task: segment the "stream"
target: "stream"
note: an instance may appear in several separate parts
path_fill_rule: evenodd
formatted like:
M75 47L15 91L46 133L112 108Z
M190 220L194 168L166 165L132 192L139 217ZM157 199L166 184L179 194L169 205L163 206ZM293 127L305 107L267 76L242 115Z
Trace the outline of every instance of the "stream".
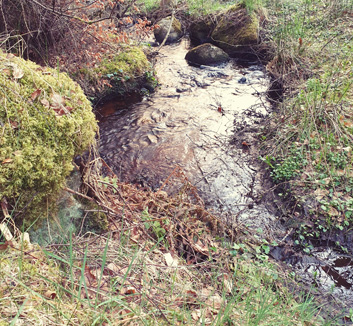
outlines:
M195 67L188 65L184 58L189 46L185 39L180 44L163 47L157 59L156 70L161 86L153 95L125 109L118 109L119 103L112 114L112 103L107 103L100 108L100 153L118 176L124 181L136 183L158 189L177 166L181 167L187 177L197 188L207 206L241 223L252 226L266 226L277 218L264 204L255 200L263 190L260 183L261 173L260 167L252 155L252 139L241 139L234 141L234 129L258 124L270 113L271 107L266 98L266 93L269 83L261 66L255 64L245 68L237 66L234 60L222 66L214 67L203 66ZM172 194L175 189L169 184L165 190Z
M270 82L261 65L254 63L245 67L232 60L226 64L215 67L204 66L196 67L187 64L184 58L189 48L188 40L183 39L179 44L164 46L158 55L155 67L160 84L155 93L142 99L131 97L101 104L97 114L100 130L100 154L121 180L157 190L163 185L163 189L171 194L175 193L180 185L176 182L165 182L174 170L180 167L189 181L196 187L206 206L225 218L228 223L242 224L273 239L285 239L287 232L279 220L273 198L269 198L270 191L264 180L264 170L258 159L256 132L260 124L271 112L272 108L266 96ZM331 305L336 313L342 310L344 317L348 315L349 308L353 306L352 286L353 282L353 260L348 256L343 256L329 248L317 248L308 255L286 248L292 246L292 240L288 236L287 245L272 248L271 255L274 259L290 264L294 270L306 284L319 289L327 298L324 304ZM350 324L346 318L343 322Z

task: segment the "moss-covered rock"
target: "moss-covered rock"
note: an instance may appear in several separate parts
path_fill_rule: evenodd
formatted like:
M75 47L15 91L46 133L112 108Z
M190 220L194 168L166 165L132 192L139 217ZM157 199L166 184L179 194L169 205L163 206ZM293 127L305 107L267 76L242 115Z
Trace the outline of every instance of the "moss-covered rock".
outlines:
M0 51L0 199L6 198L11 208L15 208L15 213L23 212L22 217L28 225L43 214L41 214L63 186L73 167L72 162L73 157L83 152L94 141L97 128L97 123L90 104L79 85L71 80L67 75L54 69L41 67L34 63Z
M259 22L255 12L248 13L244 5L241 3L232 6L224 13L212 33L211 37L215 44L231 55L242 53L250 50L252 46L258 44L258 28Z
M153 75L153 69L144 52L141 47L135 46L122 46L120 52L116 55L110 55L108 56L94 68L86 67L82 68L73 74L73 78L78 81L84 90L86 95L93 98L100 98L110 96L122 95L129 92L138 90L139 87L144 84L150 82L149 77Z
M198 45L205 43L209 43L212 41L211 36L212 32L216 25L214 20L209 16L199 18L192 22L189 28L190 38L193 44Z

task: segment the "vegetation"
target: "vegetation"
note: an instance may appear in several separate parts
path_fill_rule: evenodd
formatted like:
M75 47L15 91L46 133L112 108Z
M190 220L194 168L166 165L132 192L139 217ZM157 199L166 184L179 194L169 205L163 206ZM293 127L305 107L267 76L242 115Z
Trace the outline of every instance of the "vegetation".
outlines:
M41 67L31 62L0 51L0 123L1 127L0 152L0 199L7 199L10 210L16 208L16 214L25 209L20 219L24 218L28 226L46 211L48 200L56 195L63 186L66 178L73 168L72 161L75 155L80 154L95 142L95 134L97 130L97 124L91 106L79 86L66 75L54 69Z
M283 187L281 193L294 197L296 201L296 208L302 219L311 220L310 226L306 226L306 243L312 239L320 239L327 232L336 230L345 232L351 229L353 214L353 181L352 158L353 125L352 104L353 99L352 84L353 71L351 65L353 57L352 47L353 43L351 21L353 5L350 1L331 1L327 3L313 1L296 1L285 3L276 2L267 6L271 18L267 26L267 35L274 45L273 60L266 66L272 74L277 86L282 84L284 95L276 113L266 127L266 133L263 137L266 148L263 159L270 166L273 179Z
M11 323L24 322L28 325L48 324L91 325L118 325L122 324L141 325L302 325L323 320L318 317L318 311L312 300L304 294L293 295L286 287L286 282L290 282L290 276L268 261L268 245L260 242L246 232L244 236L252 246L246 245L237 235L238 244L231 240L235 233L205 210L193 187L179 170L169 177L169 182L181 182L184 190L176 197L170 198L161 190L155 193L137 189L131 185L120 183L114 175L102 180L91 170L87 176L87 185L94 190L100 206L109 208L110 214L109 233L105 235L88 234L81 236L69 235L67 242L63 234L63 243L54 244L44 250L26 240L26 235L18 231L19 239L6 241L0 248L0 277L2 281L0 307L2 311L0 325L7 325ZM97 170L101 164L97 159L90 168Z

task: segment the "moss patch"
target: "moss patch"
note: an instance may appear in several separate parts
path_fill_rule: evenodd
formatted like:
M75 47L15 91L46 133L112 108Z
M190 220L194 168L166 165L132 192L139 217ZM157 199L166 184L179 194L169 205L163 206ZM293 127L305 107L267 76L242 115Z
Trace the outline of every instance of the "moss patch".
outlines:
M107 56L97 67L93 68L86 67L72 75L74 79L78 80L87 95L94 98L112 95L121 95L136 90L142 82L146 81L147 75L153 71L152 67L141 47L131 46L124 46L119 54Z
M8 201L19 212L26 207L26 222L30 223L41 214L49 199L53 198L63 186L66 178L72 169L72 160L74 156L80 154L93 142L97 128L97 124L89 102L83 93L81 88L64 73L58 73L55 69L41 67L32 62L24 60L0 51L0 195L0 199L5 197Z

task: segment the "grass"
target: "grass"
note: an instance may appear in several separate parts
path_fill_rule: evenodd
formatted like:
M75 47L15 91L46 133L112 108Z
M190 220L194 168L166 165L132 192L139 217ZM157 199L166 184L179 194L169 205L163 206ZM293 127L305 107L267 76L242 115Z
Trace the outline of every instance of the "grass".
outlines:
M17 249L17 242L12 242L5 251L0 252L1 278L2 282L0 306L1 310L0 325L8 325L17 321L30 325L118 325L122 324L143 325L301 325L306 321L313 321L317 314L317 308L309 300L299 304L288 291L281 285L279 271L269 263L259 263L256 259L250 260L238 254L232 257L233 267L231 271L215 262L206 261L197 265L188 264L181 258L173 258L174 267L166 258L166 253L154 243L142 243L138 246L126 238L118 240L111 236L90 235L83 238L73 238L71 243L53 246L44 251L37 246L26 243L24 250Z
M283 101L279 103L277 112L273 115L263 138L266 148L263 159L270 167L272 176L275 182L285 185L288 194L296 199L298 211L303 214L303 218L308 218L314 221L313 231L317 240L323 230L345 231L351 228L353 215L353 177L352 160L353 118L352 105L353 101L352 80L353 73L351 65L353 58L352 15L353 7L352 1L335 1L325 2L313 0L298 0L289 2L276 1L265 4L271 18L266 27L266 33L269 42L273 42L273 58L267 67L276 79L281 82L285 90Z

